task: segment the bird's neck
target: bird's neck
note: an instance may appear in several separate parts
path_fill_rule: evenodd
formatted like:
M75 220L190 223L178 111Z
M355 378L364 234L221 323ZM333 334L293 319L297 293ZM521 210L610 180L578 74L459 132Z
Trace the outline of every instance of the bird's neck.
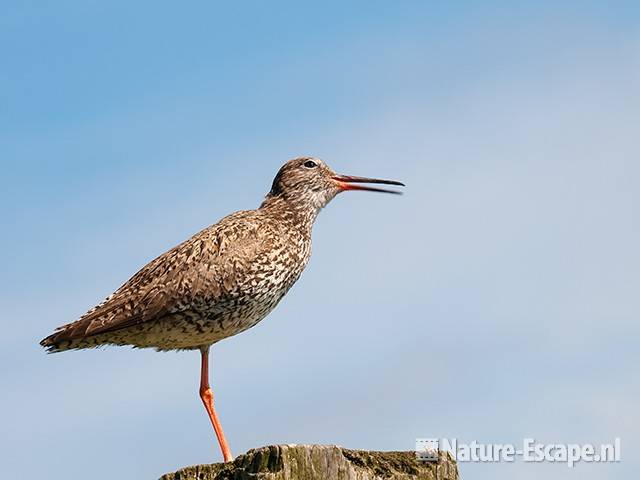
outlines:
M307 202L298 201L294 198L290 198L280 195L274 195L268 194L261 205L260 209L280 220L304 231L310 233L314 222L320 210L320 209Z

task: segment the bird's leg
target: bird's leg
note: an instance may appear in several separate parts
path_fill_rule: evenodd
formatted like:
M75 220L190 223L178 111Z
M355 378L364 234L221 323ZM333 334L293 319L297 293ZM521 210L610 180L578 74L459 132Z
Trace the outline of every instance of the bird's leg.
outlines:
M201 348L201 377L199 393L212 424L223 455L224 462L229 462L233 460L233 458L224 435L223 431L214 407L214 396L209 384L209 377L208 368L209 346Z

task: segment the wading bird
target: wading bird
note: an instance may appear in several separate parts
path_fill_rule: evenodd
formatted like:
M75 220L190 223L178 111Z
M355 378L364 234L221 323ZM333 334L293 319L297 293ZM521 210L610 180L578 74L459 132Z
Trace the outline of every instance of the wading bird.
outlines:
M320 158L300 157L289 161L282 166L272 183L272 188L258 209L233 213L151 261L111 295L74 322L60 327L40 343L50 352L91 348L106 345L129 345L140 348L154 348L159 351L176 350L199 350L201 354L200 396L213 426L225 463L233 459L214 407L213 393L209 385L208 358L211 345L223 339L237 334L255 325L270 313L300 276L310 257L312 226L320 210L339 193L348 190L362 190L392 193L400 192L362 184L382 184L404 186L401 182L335 174Z

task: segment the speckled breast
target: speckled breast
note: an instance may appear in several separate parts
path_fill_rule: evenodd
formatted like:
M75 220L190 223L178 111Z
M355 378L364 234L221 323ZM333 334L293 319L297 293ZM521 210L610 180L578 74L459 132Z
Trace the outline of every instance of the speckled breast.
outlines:
M255 325L269 314L298 279L307 264L310 254L310 243L301 236L281 240L276 246L251 258L245 258L223 271L217 271L215 281L217 286L225 289L224 300L218 299L210 304L205 297L199 301L190 301L189 307L135 330L128 341L142 347L153 347L161 350L194 348L215 343L227 337L235 335Z

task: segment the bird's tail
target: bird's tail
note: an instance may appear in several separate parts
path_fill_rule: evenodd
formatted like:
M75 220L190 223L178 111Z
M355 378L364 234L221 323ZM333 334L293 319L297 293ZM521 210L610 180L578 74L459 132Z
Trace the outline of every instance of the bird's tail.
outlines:
M47 353L53 353L78 348L79 344L78 331L78 321L59 327L50 335L40 341L40 345L46 349Z
M64 343L68 343L68 339L66 342L59 337L61 332L57 332L48 336L40 341L40 345L46 349L47 353L53 353L62 351L66 350Z

